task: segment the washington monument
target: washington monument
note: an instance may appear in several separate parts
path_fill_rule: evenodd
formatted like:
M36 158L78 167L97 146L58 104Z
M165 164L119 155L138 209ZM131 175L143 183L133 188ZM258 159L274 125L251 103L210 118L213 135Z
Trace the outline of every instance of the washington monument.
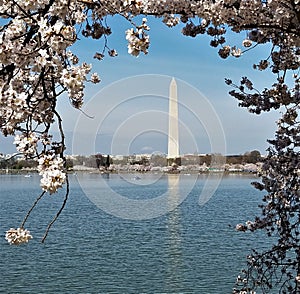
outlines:
M169 121L168 142L168 157L167 155L168 165L170 165L175 164L180 165L181 161L179 155L179 145L178 124L178 107L177 90L177 86L176 82L174 78L173 77L170 84L169 93Z

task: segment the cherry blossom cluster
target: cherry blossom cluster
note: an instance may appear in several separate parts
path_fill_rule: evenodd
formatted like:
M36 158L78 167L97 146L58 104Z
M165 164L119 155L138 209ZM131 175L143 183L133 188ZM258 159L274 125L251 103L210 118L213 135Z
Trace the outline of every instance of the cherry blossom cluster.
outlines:
M38 138L35 133L30 132L32 133L26 134L16 135L15 137L14 144L16 144L16 147L19 152L25 155L25 157L36 154L37 150L37 143L39 139Z
M39 173L42 177L40 183L41 181L41 186L43 190L48 192L52 194L56 192L58 188L61 188L64 183L66 179L66 174L64 170L64 163L63 159L54 154L49 154L47 155L43 155L39 158L38 163L38 169Z
M82 99L84 95L83 91L84 87L84 81L86 81L86 76L90 71L92 66L85 63L84 63L80 66L71 66L73 67L67 69L63 69L61 78L61 82L66 89L68 89L68 93L70 100L71 98L72 103L75 108L81 108L83 101Z
M18 228L16 229L12 228L6 232L5 238L8 242L9 244L14 245L19 245L24 243L28 243L31 238L32 240L32 236L30 235L30 231L27 230L23 228Z
M128 42L128 53L134 56L139 56L140 52L142 52L145 54L149 53L148 52L149 44L150 44L149 37L146 33L146 31L150 29L147 25L147 19L143 18L142 24L135 29L135 30L132 28L127 30L126 33L126 39Z
M165 23L168 27L172 27L175 26L180 23L180 18L176 16L173 14L165 14L163 17L163 23Z

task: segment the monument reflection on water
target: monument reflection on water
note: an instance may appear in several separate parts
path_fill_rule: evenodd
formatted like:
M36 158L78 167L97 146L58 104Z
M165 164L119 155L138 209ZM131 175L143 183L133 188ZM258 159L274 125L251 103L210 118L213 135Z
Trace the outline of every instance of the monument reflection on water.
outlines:
M172 208L177 207L168 214L167 223L168 234L167 245L168 265L167 269L166 282L169 288L175 291L178 290L179 284L182 278L182 274L181 272L184 267L182 263L182 251L181 238L182 229L181 225L180 196L179 186L180 176L177 174L168 174L168 205Z

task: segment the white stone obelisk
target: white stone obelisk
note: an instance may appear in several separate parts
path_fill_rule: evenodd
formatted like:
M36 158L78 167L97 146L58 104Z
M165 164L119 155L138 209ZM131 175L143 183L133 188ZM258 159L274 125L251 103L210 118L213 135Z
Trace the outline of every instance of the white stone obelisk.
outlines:
M170 164L171 163L173 162L176 163L176 159L179 158L179 146L178 125L178 107L177 90L177 86L176 82L174 78L173 77L170 84L169 93L169 124L168 145L168 154L167 158Z

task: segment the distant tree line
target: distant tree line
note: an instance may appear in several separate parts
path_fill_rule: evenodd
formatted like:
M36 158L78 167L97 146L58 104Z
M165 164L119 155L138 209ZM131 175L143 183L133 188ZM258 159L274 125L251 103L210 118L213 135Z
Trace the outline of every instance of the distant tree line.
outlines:
M36 168L38 164L36 160L28 160L18 159L14 157L8 159L2 158L0 160L0 169L9 169L20 170L24 168Z
M243 155L230 155L226 156L226 162L229 164L243 164L252 163L254 164L262 161L262 158L260 152L256 150L253 150L255 151L247 152Z
M108 168L113 162L112 158L108 155L97 154L88 156L78 155L78 156L71 158L73 159L69 159L72 163L72 167L76 165L84 166L94 168L98 168L103 167Z
M21 159L16 157L13 157L8 159L6 158L0 158L0 169L4 170L5 169L13 170L32 169L36 169L38 165L38 164L37 160L32 159L30 160ZM66 161L66 167L69 169L73 167L73 163L72 160L68 159Z
M216 154L198 155L191 155L185 156L181 158L181 164L184 165L201 165L205 164L210 167L213 158L217 158L222 159L217 161L221 162L225 162L228 164L245 164L252 163L254 164L262 161L262 157L259 151L255 150L253 151L244 153L243 155L228 155L224 156L220 154Z
M72 169L76 165L84 166L94 168L109 168L111 164L132 165L137 164L146 166L149 165L158 166L162 167L167 165L167 159L165 155L161 154L155 154L148 158L145 156L138 156L133 155L129 156L124 156L120 159L112 159L112 157L108 155L97 154L88 156L79 155L72 158L68 156L66 163L67 169ZM194 155L187 155L181 158L181 165L201 165L205 164L210 167L213 157L221 157L226 160L226 163L231 164L239 164L256 163L262 161L261 153L255 149L254 151L248 152L242 155L230 155L224 156L220 154ZM24 168L30 168L35 169L38 164L36 160L26 160L15 157L8 159L4 158L0 159L0 169L7 169L20 170Z

